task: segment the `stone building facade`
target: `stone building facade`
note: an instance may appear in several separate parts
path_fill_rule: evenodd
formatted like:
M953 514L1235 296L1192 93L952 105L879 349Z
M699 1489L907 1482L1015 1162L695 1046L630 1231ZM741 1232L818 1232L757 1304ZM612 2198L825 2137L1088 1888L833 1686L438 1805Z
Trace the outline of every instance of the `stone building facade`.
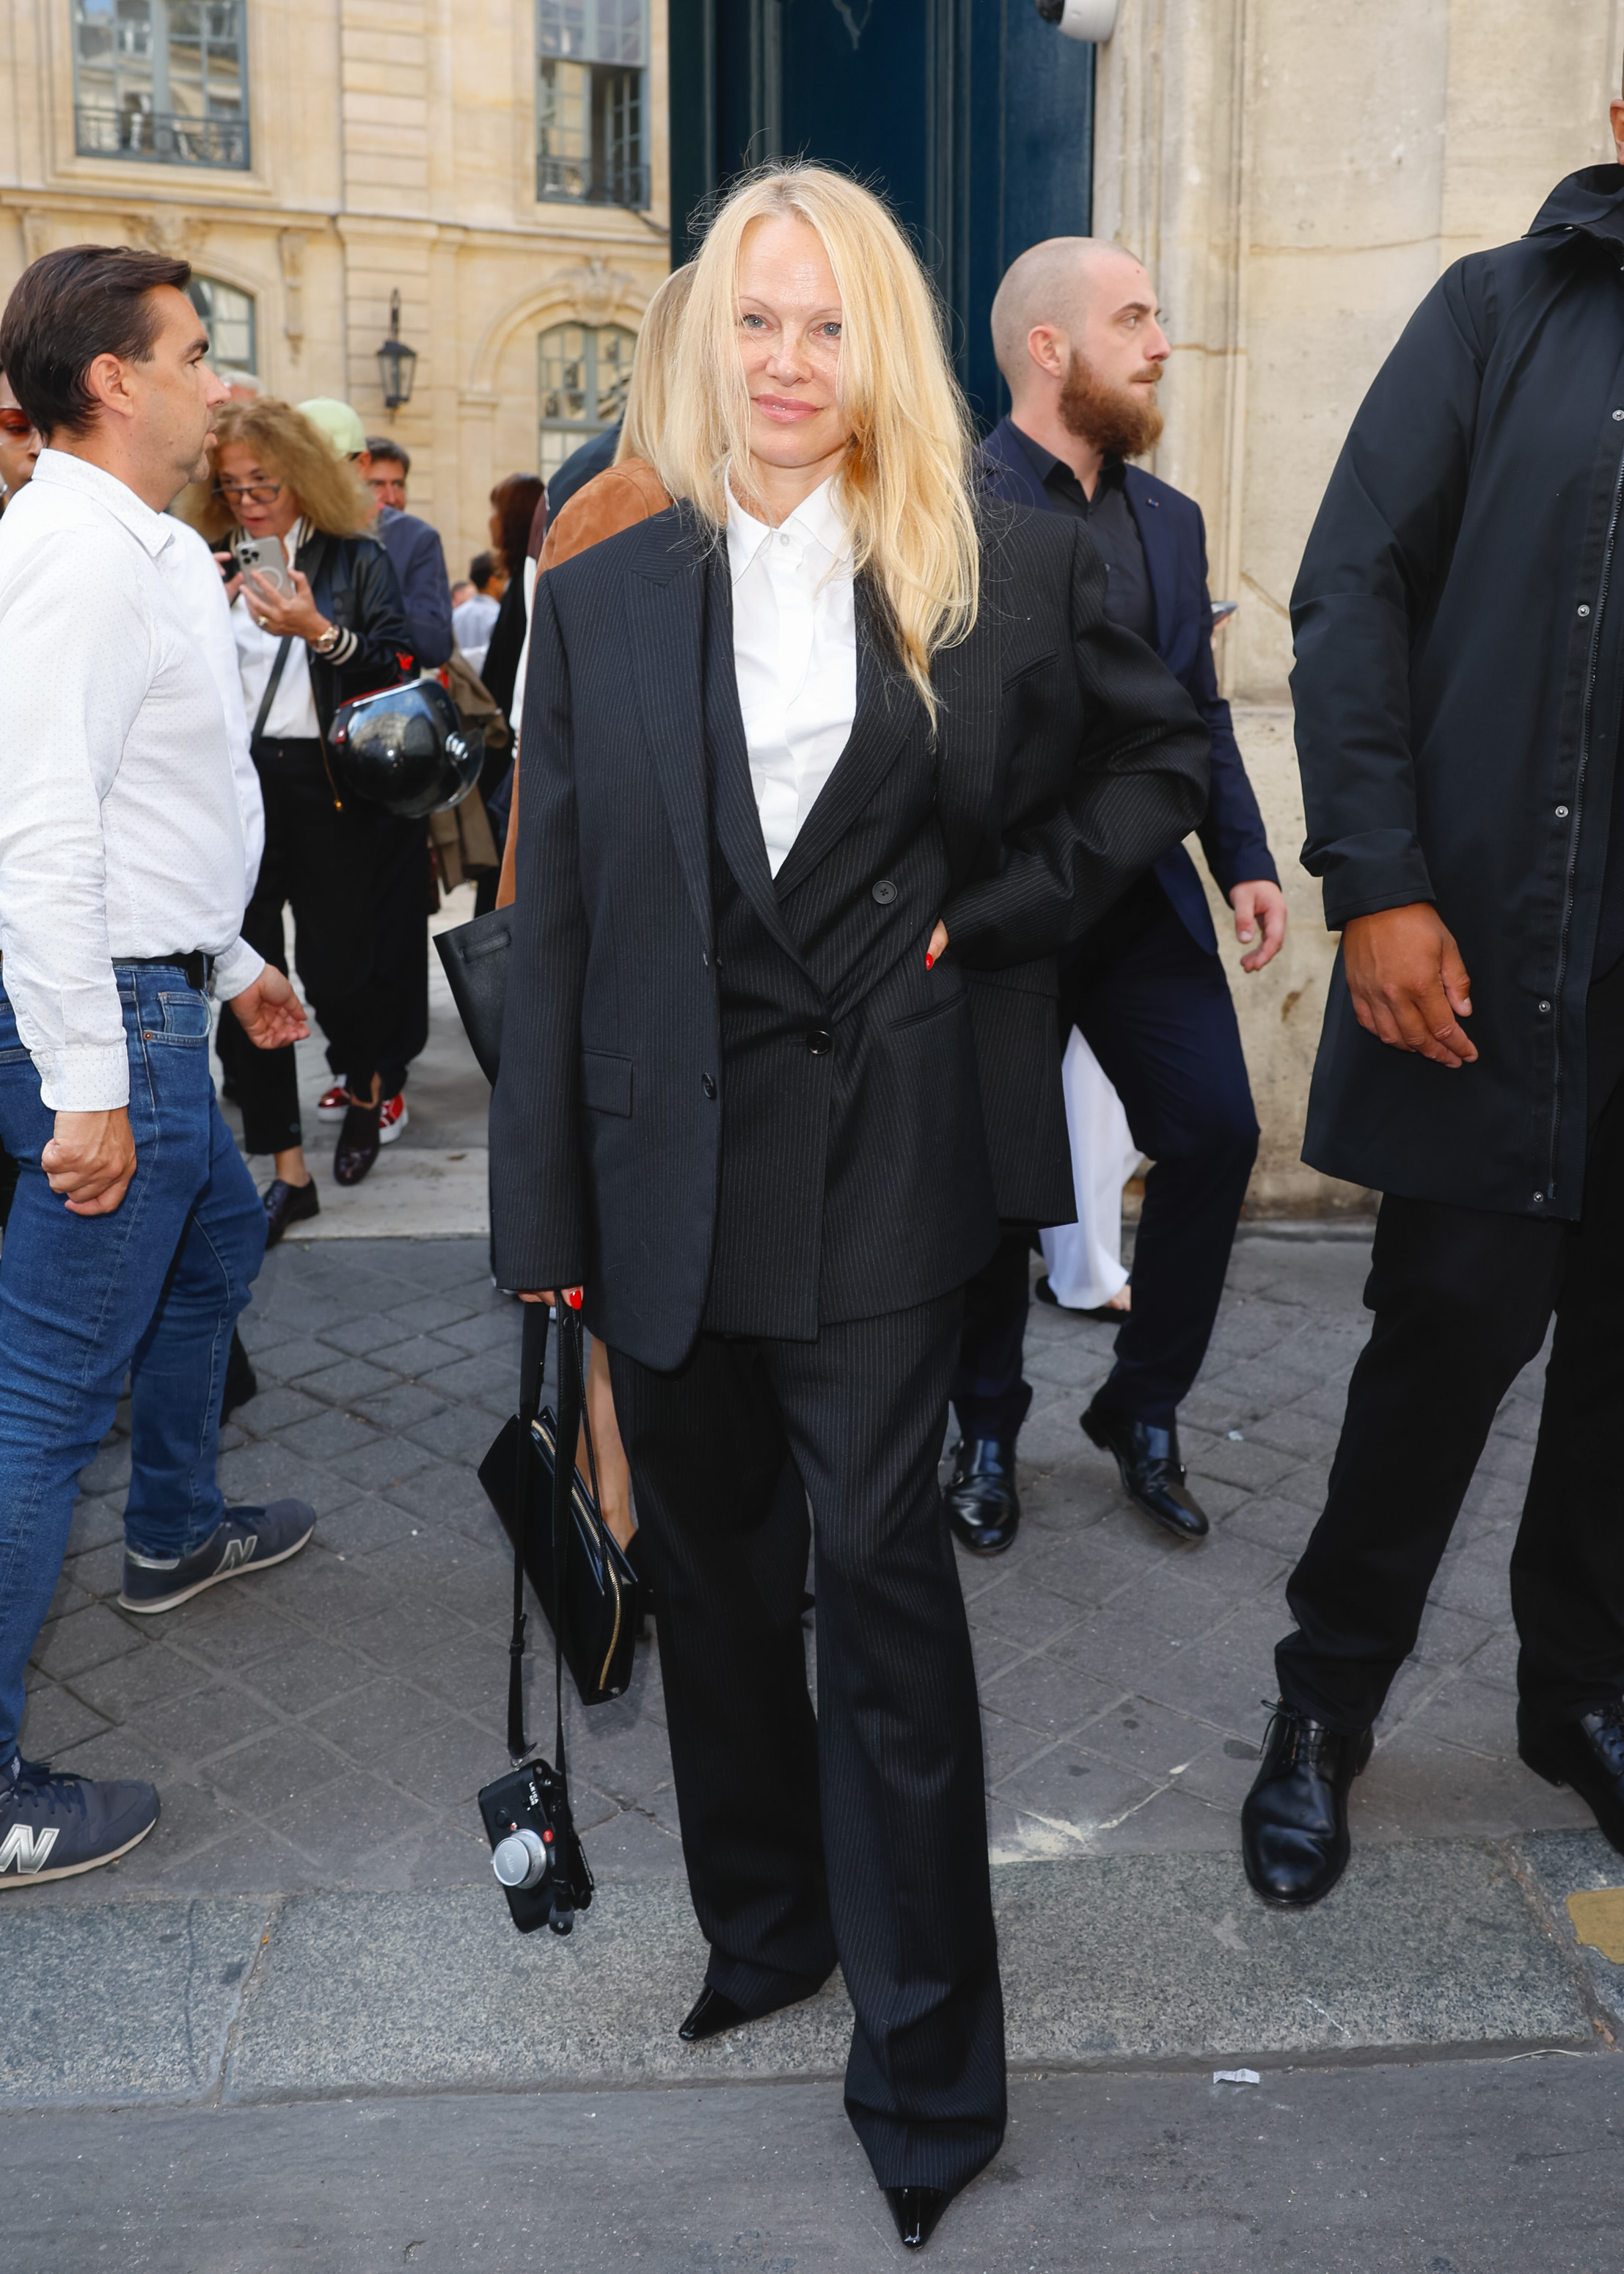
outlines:
M1624 17L1619 0L1122 0L1115 36L1096 54L1094 231L1138 251L1155 276L1176 354L1162 393L1168 423L1154 468L1201 502L1207 520L1213 594L1241 602L1219 643L1220 669L1291 904L1292 930L1282 957L1255 978L1238 972L1231 928L1228 954L1265 1138L1248 1213L1323 1215L1368 1198L1306 1171L1298 1159L1307 1087L1335 944L1324 931L1319 886L1297 864L1304 831L1290 730L1289 600L1304 541L1337 451L1370 380L1419 300L1445 267L1467 252L1521 236L1555 182L1578 167L1613 160L1606 103L1620 93Z
M0 296L41 252L81 240L140 243L184 255L199 275L220 361L265 392L296 400L327 394L350 400L369 429L393 432L412 452L411 505L440 528L454 575L487 542L488 491L507 472L546 471L614 407L642 309L668 267L665 0L474 0L455 9L447 0L4 0L0 9ZM410 404L386 412L376 354L398 291L401 335L417 353Z

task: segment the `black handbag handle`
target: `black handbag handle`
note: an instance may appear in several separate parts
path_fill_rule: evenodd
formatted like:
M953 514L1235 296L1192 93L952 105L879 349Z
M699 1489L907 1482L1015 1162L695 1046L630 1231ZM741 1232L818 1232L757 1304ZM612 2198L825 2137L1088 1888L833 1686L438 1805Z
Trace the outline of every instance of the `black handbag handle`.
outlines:
M584 1337L580 1314L561 1303L559 1309L560 1408L553 1461L552 1534L553 1583L557 1773L567 1795L563 1698L566 1604L565 1565L575 1475L575 1446L584 1426L594 1503L598 1497L595 1451L584 1391ZM523 1729L523 1661L527 1618L523 1600L525 1550L531 1533L535 1472L532 1430L542 1404L549 1318L548 1305L539 1302L523 1306L521 1378L516 1447L514 1600L508 1707L508 1745L515 1766L527 1759L532 1749Z

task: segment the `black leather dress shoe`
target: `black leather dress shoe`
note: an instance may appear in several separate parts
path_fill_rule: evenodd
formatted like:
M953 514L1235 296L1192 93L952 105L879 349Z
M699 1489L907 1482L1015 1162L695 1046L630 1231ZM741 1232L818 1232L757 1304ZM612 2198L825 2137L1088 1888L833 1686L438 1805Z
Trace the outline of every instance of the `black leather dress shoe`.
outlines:
M352 1103L348 1108L336 1145L334 1171L335 1181L345 1187L359 1185L377 1160L380 1148L380 1105L361 1106Z
M1569 1786L1590 1806L1602 1832L1614 1849L1624 1854L1624 1703L1615 1701L1539 1736L1527 1734L1519 1727L1518 1751L1524 1763L1552 1784Z
M1180 1462L1176 1427L1164 1428L1124 1415L1096 1397L1080 1418L1080 1427L1096 1446L1111 1453L1116 1460L1124 1492L1143 1512L1184 1540L1204 1538L1210 1529L1207 1517L1186 1487L1184 1465Z
M1266 1902L1283 1908L1305 1908L1320 1901L1339 1880L1349 1861L1348 1795L1352 1781L1369 1762L1373 1741L1371 1729L1341 1733L1296 1712L1282 1703L1276 1709L1265 1742L1262 1764L1242 1810L1243 1858L1249 1884Z
M263 1195L267 1221L267 1248L278 1243L289 1225L312 1218L320 1213L319 1195L313 1178L301 1187L276 1178Z
M1014 1540L1021 1512L1016 1487L1015 1445L993 1440L966 1440L955 1449L953 1474L944 1495L952 1533L970 1553L985 1556L1004 1552Z
M678 2030L680 2041L695 2044L724 2033L756 2018L727 1997L707 1984Z
M905 2186L883 2189L905 2248L921 2249L929 2238L951 2198L946 2191L926 2187Z

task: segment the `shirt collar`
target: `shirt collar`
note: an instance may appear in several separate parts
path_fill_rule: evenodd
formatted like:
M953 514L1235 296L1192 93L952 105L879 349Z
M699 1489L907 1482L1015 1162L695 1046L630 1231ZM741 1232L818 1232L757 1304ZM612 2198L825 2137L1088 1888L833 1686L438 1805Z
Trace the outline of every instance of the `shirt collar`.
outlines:
M834 476L830 477L788 516L779 529L819 549L831 565L850 557L851 543L846 523L833 497ZM763 546L779 531L744 510L727 484L727 540L732 579L736 584L758 557Z
M149 508L124 482L86 460L47 448L37 460L33 478L84 494L113 514L136 538L155 561L172 540L174 525L168 516Z
M1077 481L1074 470L1016 425L1011 418L1010 427L1022 452L1041 484L1046 486L1057 471ZM1122 486L1125 478L1125 463L1119 456L1107 456L1102 463L1095 494L1102 488Z

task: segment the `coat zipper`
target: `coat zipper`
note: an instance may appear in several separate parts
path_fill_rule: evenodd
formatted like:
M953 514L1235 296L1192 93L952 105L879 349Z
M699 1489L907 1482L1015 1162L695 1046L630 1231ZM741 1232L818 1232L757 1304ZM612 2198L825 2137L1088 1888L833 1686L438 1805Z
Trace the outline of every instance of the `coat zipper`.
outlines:
M1592 630L1589 670L1582 716L1562 917L1553 993L1557 1012L1557 1032L1553 1062L1553 1095L1545 1200L1554 1200L1562 1095L1562 1035L1560 1005L1568 964L1569 938L1595 692L1599 666L1599 648L1621 508L1624 503L1624 457L1621 454L1616 473Z

